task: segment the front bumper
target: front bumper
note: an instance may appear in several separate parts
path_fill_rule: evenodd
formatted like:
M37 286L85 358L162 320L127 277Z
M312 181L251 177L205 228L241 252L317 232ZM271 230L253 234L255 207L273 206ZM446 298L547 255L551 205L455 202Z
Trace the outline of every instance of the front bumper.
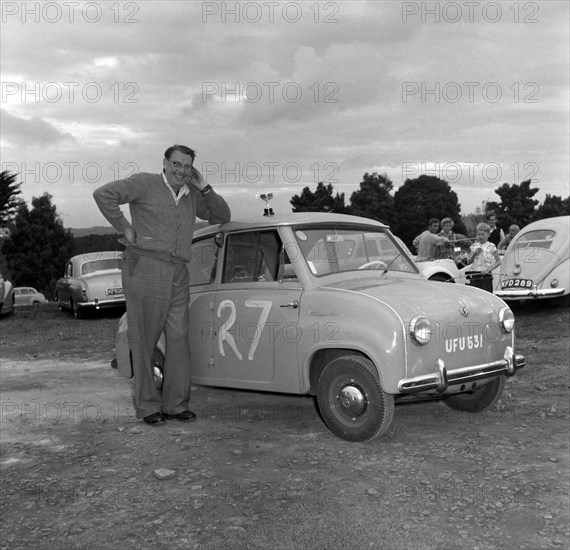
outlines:
M512 376L518 369L523 368L526 364L526 358L522 355L515 355L512 346L507 346L504 357L502 360L484 364L460 368L448 371L443 360L439 359L436 362L437 371L429 374L400 380L398 384L398 390L403 394L411 394L431 390L435 390L442 393L450 386L463 384L482 379L491 378L501 375Z
M515 299L538 298L545 298L561 296L566 293L566 288L546 289L538 289L536 285L529 289L506 290L502 289L494 291L495 295L502 299Z

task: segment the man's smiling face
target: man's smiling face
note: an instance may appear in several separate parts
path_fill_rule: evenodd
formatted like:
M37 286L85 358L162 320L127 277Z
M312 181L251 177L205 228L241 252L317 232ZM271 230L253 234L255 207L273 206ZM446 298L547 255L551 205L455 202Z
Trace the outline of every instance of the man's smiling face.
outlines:
M163 164L165 175L173 189L178 190L187 182L187 179L192 175L193 160L191 156L184 154L179 151L174 151L171 155L170 159L164 159Z

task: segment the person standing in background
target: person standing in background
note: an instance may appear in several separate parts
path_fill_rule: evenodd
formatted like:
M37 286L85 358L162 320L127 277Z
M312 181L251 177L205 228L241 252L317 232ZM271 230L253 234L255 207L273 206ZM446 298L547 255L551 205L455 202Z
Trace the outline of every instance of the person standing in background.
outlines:
M509 231L505 237L501 240L498 246L498 250L506 250L506 249L516 234L520 231L520 227L518 225L514 224L509 227Z
M490 226L484 222L477 225L477 233L476 240L471 247L470 254L468 261L471 265L471 269L466 274L471 286L485 290L491 293L493 292L493 281L492 270L499 266L501 262L496 246L488 240L491 232Z
M487 215L486 220L490 228L490 235L488 240L497 247L499 244L505 237L504 231L497 224L496 214L492 212Z
M438 235L439 227L439 220L436 218L431 218L428 223L428 229L421 233L421 234L414 238L413 245L417 251L416 261L430 261L438 258L439 256L440 247L448 243L450 241L445 237Z

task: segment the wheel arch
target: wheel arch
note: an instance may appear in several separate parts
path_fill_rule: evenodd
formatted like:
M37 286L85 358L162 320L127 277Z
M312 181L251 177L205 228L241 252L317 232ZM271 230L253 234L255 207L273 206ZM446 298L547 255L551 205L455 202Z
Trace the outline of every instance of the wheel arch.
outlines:
M309 395L316 395L316 391L318 380L326 365L337 358L349 355L356 355L367 359L375 366L374 371L381 385L382 383L379 368L369 355L357 349L343 348L323 348L316 351L311 357L309 361Z
M449 282L455 283L453 276L448 273L444 271L440 271L442 272L437 272L432 274L429 278L428 280L432 281Z

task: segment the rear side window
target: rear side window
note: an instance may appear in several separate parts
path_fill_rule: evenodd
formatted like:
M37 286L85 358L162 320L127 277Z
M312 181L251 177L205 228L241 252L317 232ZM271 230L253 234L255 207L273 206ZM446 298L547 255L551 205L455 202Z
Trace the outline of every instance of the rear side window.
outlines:
M214 237L192 243L192 253L191 260L188 264L190 279L190 286L209 284L214 282L219 251L219 247L215 244Z
M277 280L281 247L281 241L276 231L256 231L230 235L227 241L227 249L222 283L268 282Z

